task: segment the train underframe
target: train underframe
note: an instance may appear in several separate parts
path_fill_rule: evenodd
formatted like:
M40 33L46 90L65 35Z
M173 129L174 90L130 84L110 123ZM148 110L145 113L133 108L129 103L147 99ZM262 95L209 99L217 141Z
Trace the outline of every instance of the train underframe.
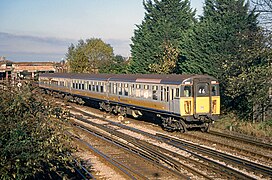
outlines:
M208 132L210 128L210 126L214 121L211 116L207 115L200 115L196 116L184 117L173 116L170 114L162 114L158 113L155 111L151 111L143 109L140 109L136 107L131 107L123 105L115 104L116 103L99 102L99 105L101 110L105 110L107 112L112 112L120 116L120 119L124 119L122 117L129 115L133 116L134 118L138 118L142 116L145 113L152 113L154 114L161 119L161 125L164 130L169 131L174 131L185 132L189 129L195 128L199 128L204 132Z

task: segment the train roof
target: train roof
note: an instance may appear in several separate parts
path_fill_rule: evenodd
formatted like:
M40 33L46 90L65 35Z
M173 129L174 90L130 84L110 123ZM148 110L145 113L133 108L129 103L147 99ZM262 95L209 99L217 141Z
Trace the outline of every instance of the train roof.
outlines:
M217 81L215 78L207 75L200 75L178 74L98 74L76 73L47 73L45 74L40 74L40 77L57 78L69 78L73 79L92 80L108 81L123 82L136 82L141 83L162 84L183 84L186 82L192 83L193 79L197 78L204 79L209 79L213 81Z

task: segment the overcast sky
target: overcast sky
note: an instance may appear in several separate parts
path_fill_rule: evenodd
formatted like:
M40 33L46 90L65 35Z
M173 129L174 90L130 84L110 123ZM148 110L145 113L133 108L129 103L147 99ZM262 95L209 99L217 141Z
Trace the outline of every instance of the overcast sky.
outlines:
M6 56L9 60L18 61L59 61L64 58L67 51L68 46L72 43L76 44L79 39L96 38L100 38L105 42L112 46L116 55L130 56L130 40L136 27L135 24L140 24L143 19L145 11L142 4L143 0L0 0L0 56ZM204 0L191 0L192 7L198 9L197 14L201 14Z

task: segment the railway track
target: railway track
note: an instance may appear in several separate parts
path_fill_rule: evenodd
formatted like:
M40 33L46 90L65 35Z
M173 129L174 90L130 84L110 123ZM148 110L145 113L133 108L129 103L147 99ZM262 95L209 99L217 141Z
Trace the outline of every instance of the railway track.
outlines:
M223 153L204 147L179 139L174 138L170 136L168 136L161 134L157 134L155 135L159 137L170 143L174 146L184 149L189 149L193 151L210 157L215 158L222 161L233 164L235 166L246 169L249 171L259 174L263 175L264 178L272 178L272 168L270 167L259 164L243 159L230 155Z
M88 133L88 136L92 135L92 140L87 146L97 153L97 152L102 151L104 158L109 157L106 159L119 168L125 174L127 178L132 179L152 179L156 178L169 179L188 179L188 177L184 175L180 172L173 170L164 165L160 163L165 157L157 158L138 148L136 148L112 137L111 135L107 135L100 132L94 129L83 125L77 122L73 122L77 125L76 126Z
M95 180L94 176L88 171L84 165L83 165L78 161L74 158L73 159L73 163L71 163L71 164L75 170L81 177L82 179L86 180L91 179Z
M216 131L210 131L209 134L210 134L226 138L234 140L241 142L246 143L260 147L267 149L272 150L272 144L268 144L268 143L261 142L261 140L256 140L252 138L254 137L250 137L242 135L236 136L229 134Z
M251 177L233 169L234 168L230 168L214 161L208 160L205 160L205 158L198 155L194 152L189 152L199 159L201 159L201 161L204 161L204 159L206 164L209 161L210 166L212 164L211 168L212 167L218 167L216 168L222 170L220 171L228 172L228 174L233 174L232 179L235 177L239 177L239 179L252 179L252 177ZM118 123L107 121L109 120L103 119L106 121L110 124L112 124L124 128L124 127L135 132L141 133L149 137L150 137L154 138L158 140L158 139L172 145L174 145L169 142L169 140L165 140L165 138L159 137L152 134L147 133L130 127L126 127L123 125ZM269 176L269 170L267 171L262 171L261 174L264 174L264 178L265 176ZM90 117L94 117L94 116L84 112L80 112L83 113L86 117L86 115ZM229 161L226 162L230 163L234 163L236 161L234 156L231 162ZM113 131L109 132L116 135L116 131L111 130ZM254 166L254 167L258 165L256 164L252 165L252 167ZM239 168L246 168L243 166ZM249 168L250 172L252 169L252 168ZM214 173L215 172L217 171L213 169ZM227 177L226 173L225 172L225 177ZM183 148L185 150L188 152L188 150ZM217 154L219 152L213 152ZM224 170L221 169L224 167ZM104 124L103 127L105 127ZM260 173L260 171L257 172ZM207 164L206 165L207 168ZM262 168L264 168L263 166ZM154 150L154 147L153 148Z
M235 140L234 141L230 138L226 138L229 136L224 136L223 140L220 135L218 139L217 133L210 135L212 134L206 133L205 134L198 132L192 132L190 133L186 133L182 134L174 133L175 137L202 144L207 146L211 146L214 148L222 150L222 151L237 155L238 155L244 158L249 159L262 164L266 164L272 166L272 162L271 149L267 148L263 148L265 147L269 147L269 144L262 143L263 146L260 147L255 144L253 146L248 144L248 143L243 141L243 138L238 140L240 141L238 142ZM221 136L224 133L220 133ZM233 139L237 139L237 138L233 136L235 138ZM254 139L253 142L255 142Z
M243 159L234 157L235 156L229 156L232 158L227 159L225 155L225 160L221 157L223 153L215 156L211 154L217 154L218 154L217 150L216 152L210 153L210 154L205 156L208 156L220 161L220 163L222 162L230 165L231 163L231 168L229 169L233 169L233 167L238 168L243 170L244 169L249 172L253 171L256 175L256 177L266 178L271 179L272 177L271 171L271 167L267 167L260 164L245 160L244 162ZM160 134L156 137L158 138L165 142L173 145L174 147L172 140L160 137L159 138ZM243 178L238 178L240 179L254 179L254 177L252 178L251 175L246 175L243 173L241 173ZM204 158L203 153L203 152L194 152L190 152L197 157L200 153L200 157L202 154L202 158ZM82 111L81 113L85 115L90 117L97 118L96 116L91 115L88 113ZM125 126L123 125L118 123L112 122L109 121L104 118L105 121L108 121L108 123L113 124L119 126ZM147 136L155 138L154 137L154 135L145 132L141 132ZM189 146L183 144L183 146L179 145L178 146L183 147L180 149L184 149L185 145L187 147ZM197 147L193 149L197 150L202 148ZM236 173L231 172L236 175L234 177L238 177ZM131 131L141 131L135 129ZM175 143L175 147L177 147L177 143L176 141ZM130 126L127 128L131 130ZM263 148L266 145L262 145ZM215 162L214 160L214 164L216 164ZM240 141L242 141L241 138Z

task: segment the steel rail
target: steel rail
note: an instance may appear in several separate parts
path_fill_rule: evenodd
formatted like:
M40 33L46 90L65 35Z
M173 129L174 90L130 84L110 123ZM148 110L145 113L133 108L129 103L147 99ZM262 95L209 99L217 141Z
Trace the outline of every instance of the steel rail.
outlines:
M216 131L209 131L209 135L210 134L223 137L228 138L239 141L248 143L253 145L260 146L264 148L267 148L272 150L272 144L269 144L262 142L252 139L249 138L251 137L246 137L236 136L220 132Z
M99 117L100 116L90 115L90 114L80 110L76 110L84 113L81 114L83 114L90 117L97 118L104 120L110 123L110 124L118 126L135 132L148 136L154 139L156 139L160 141L163 141L163 139L154 135L137 129L123 125L122 124L110 121L105 118ZM234 174L235 176L240 178L241 179L255 179L242 173L238 171L233 169L211 160L200 156L190 151L186 150L186 152L188 152L196 156L201 159L202 159L216 166L220 166L222 168L227 170L230 174ZM97 124L86 119L82 117L79 117L83 122L91 124L96 126ZM106 128L102 125L98 125L102 128ZM173 144L166 142L168 144L173 145ZM114 131L112 131L112 133L117 133ZM221 171L225 171L223 170L221 169Z
M165 141L169 142L177 147L181 148L182 149L188 149L210 156L215 157L218 159L219 159L230 162L246 169L255 171L267 176L272 177L272 168L243 159L236 157L207 148L188 142L168 136L163 134L158 133L155 135L161 138Z

